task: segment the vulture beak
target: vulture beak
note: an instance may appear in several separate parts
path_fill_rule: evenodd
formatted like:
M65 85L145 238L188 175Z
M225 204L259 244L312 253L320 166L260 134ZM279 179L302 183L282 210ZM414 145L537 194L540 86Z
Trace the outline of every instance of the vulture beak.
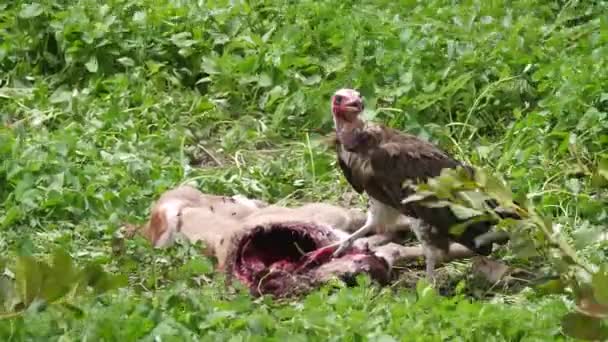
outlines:
M350 96L348 97L344 97L340 106L341 112L346 113L352 113L356 112L358 113L362 111L363 109L363 104L361 98L358 96Z
M361 97L357 91L350 89L341 89L334 94L332 101L333 113L338 116L349 121L350 121L364 110L364 105Z

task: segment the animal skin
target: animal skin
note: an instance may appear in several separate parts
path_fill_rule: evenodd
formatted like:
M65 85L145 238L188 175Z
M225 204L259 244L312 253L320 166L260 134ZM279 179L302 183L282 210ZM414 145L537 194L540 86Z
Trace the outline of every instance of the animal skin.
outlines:
M347 209L321 204L312 204L296 208L261 205L254 200L243 198L233 200L220 196L206 195L191 187L179 187L163 194L152 208L149 221L138 230L157 248L170 246L174 242L175 234L180 233L192 242L202 240L206 247L205 252L214 255L218 261L218 270L224 272L231 278L236 278L250 288L253 295L270 294L281 297L295 295L309 291L330 277L351 278L360 273L368 273L380 283L386 283L390 277L388 263L368 250L364 251L353 250L350 254L335 260L308 257L308 253L339 239L339 234L348 234L332 228L331 224L352 225ZM334 271L330 274L318 273L319 266L327 262L341 263L346 266Z
M392 265L421 257L423 252L419 246L406 247L393 243L386 244L392 237L375 235L360 239L351 252L341 257L332 259L330 254L322 260L306 256L319 248L343 239L366 219L363 212L323 203L309 203L293 208L270 205L243 197L233 201L227 197L204 194L192 187L178 187L163 194L152 208L149 221L139 230L156 248L169 247L178 232L192 242L203 241L206 247L205 253L215 256L218 261L218 270L226 273L229 277L236 278L249 287L253 295L268 293L280 297L305 293L335 277L348 281L359 273L366 273L383 285L388 282ZM462 249L471 253L464 247L455 246L455 251ZM409 223L405 218L400 224L405 226Z
M154 247L161 248L169 246L174 242L175 234L181 230L184 225L180 217L180 213L186 208L204 208L210 212L209 216L225 218L231 218L235 220L239 220L260 208L265 206L264 202L251 200L243 196L233 196L233 197L204 194L192 186L185 185L169 190L163 193L151 209L149 221L142 227L141 231ZM186 225L186 229L191 229L191 225Z

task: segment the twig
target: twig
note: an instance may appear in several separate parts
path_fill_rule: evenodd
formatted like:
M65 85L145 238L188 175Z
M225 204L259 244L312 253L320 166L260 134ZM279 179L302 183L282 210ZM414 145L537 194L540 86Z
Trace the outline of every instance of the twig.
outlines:
M553 229L547 226L541 216L536 213L532 207L529 211L517 205L514 205L516 210L520 215L524 214L531 219L533 223L540 228L543 233L551 243L559 249L561 253L570 258L574 264L580 267L584 270L590 275L594 274L593 269L579 258L576 252L565 240L561 239L554 234Z
M0 316L0 320L9 319L17 317L21 315L26 311L24 310L15 312L1 313Z
M264 295L261 288L265 279L272 275L276 273L282 273L286 274L293 279L295 279L295 277L291 274L290 273L283 270L272 270L268 272L263 276L262 276L258 282L257 287L258 288L256 288L260 296Z
M288 204L288 200L294 197L294 196L303 191L300 189L298 189L296 190L282 198L278 199L275 203L277 205L283 206Z
M380 107L376 108L376 110L377 112L382 111L390 112L403 113L403 110L397 108L385 107Z
M530 199L541 196L546 194L553 193L568 195L574 197L582 197L590 199L593 198L587 194L581 193L578 194L564 190L556 189L547 189L549 190L545 190L537 192L530 193L526 195L528 199Z
M312 184L313 188L316 188L316 175L315 166L314 155L312 149L312 147L310 141L310 137L308 133L306 133L306 146L308 154L309 154L311 166L312 180Z
M303 250L297 243L298 242L294 242L294 245L298 251L299 253L300 251L301 255L306 255L306 254Z
M210 151L201 144L197 144L197 147L201 148L217 165L221 167L223 165L220 161L220 160L215 157Z

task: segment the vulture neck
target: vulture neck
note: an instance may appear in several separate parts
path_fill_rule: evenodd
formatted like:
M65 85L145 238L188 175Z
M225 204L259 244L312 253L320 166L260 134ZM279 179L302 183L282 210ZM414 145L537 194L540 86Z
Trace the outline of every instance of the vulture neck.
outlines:
M356 152L362 152L368 148L369 140L365 131L366 124L362 119L357 118L352 121L348 121L337 118L334 118L336 133L338 140L348 151Z

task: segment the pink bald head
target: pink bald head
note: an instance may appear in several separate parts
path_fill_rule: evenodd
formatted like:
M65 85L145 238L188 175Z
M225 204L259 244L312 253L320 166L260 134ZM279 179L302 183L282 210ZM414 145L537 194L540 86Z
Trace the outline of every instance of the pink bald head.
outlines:
M336 120L344 120L348 122L352 121L364 110L364 104L359 92L353 89L344 88L336 91L331 99L332 112Z

